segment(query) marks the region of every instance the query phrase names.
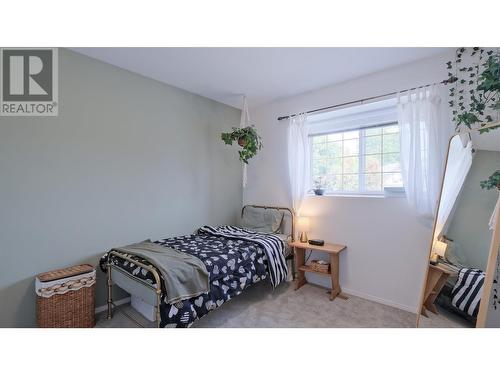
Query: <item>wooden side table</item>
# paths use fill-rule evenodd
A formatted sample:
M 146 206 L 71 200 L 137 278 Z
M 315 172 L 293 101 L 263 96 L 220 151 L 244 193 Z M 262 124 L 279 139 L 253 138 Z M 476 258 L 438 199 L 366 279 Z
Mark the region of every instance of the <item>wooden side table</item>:
M 446 281 L 453 271 L 442 265 L 438 264 L 436 265 L 429 264 L 429 267 L 424 297 L 424 301 L 421 312 L 424 316 L 428 317 L 426 310 L 433 312 L 435 314 L 439 314 L 434 303 L 437 297 L 441 291 L 446 282 Z
M 339 254 L 348 247 L 344 245 L 326 243 L 322 246 L 310 245 L 312 244 L 296 241 L 289 244 L 294 248 L 296 267 L 298 271 L 298 277 L 296 281 L 295 291 L 307 283 L 304 273 L 309 272 L 329 277 L 331 278 L 331 284 L 332 288 L 330 294 L 330 300 L 332 300 L 338 296 L 343 299 L 347 299 L 346 297 L 341 295 L 341 289 L 339 279 Z M 330 255 L 330 261 L 331 269 L 329 273 L 324 273 L 315 271 L 309 266 L 305 264 L 305 254 L 306 250 L 325 252 Z

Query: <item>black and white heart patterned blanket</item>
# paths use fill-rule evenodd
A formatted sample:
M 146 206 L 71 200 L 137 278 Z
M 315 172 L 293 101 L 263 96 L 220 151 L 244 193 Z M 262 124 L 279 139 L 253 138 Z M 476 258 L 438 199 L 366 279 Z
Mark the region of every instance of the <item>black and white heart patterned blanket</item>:
M 239 227 L 229 226 L 220 226 L 216 227 L 208 226 L 204 226 L 199 229 L 199 233 L 206 233 L 227 238 L 234 239 L 244 240 L 258 244 L 262 247 L 266 255 L 268 268 L 270 275 L 270 281 L 274 288 L 287 278 L 288 271 L 284 254 L 285 248 L 284 242 L 277 236 L 270 234 L 250 231 Z
M 204 262 L 210 275 L 210 292 L 206 294 L 181 301 L 174 304 L 167 304 L 163 294 L 160 308 L 161 318 L 161 327 L 189 327 L 193 322 L 217 308 L 227 301 L 240 294 L 247 288 L 271 275 L 270 269 L 278 264 L 282 274 L 286 275 L 286 267 L 279 266 L 279 260 L 274 260 L 273 253 L 269 256 L 263 241 L 265 237 L 274 237 L 281 241 L 281 245 L 274 243 L 273 248 L 283 249 L 285 245 L 277 236 L 265 234 L 259 234 L 234 227 L 228 230 L 223 230 L 220 235 L 208 233 L 225 227 L 204 227 L 196 234 L 168 238 L 155 242 L 168 248 L 173 248 L 196 256 Z M 139 267 L 125 259 L 112 256 L 109 261 L 121 269 L 150 284 L 155 286 L 155 280 L 153 275 L 149 270 Z M 101 269 L 105 272 L 109 254 L 105 253 L 100 262 Z M 132 259 L 138 260 L 149 266 L 149 262 L 134 255 L 126 254 Z M 237 235 L 238 230 L 249 240 L 244 239 Z M 283 250 L 279 250 L 278 257 L 279 257 Z

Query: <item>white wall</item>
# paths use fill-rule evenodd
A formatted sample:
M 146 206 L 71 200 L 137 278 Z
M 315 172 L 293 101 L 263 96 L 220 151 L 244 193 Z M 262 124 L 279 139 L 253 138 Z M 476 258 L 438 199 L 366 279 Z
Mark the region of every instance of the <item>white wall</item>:
M 302 214 L 312 216 L 310 237 L 322 238 L 329 242 L 343 243 L 349 248 L 341 257 L 341 285 L 345 292 L 381 302 L 411 311 L 416 311 L 431 237 L 431 229 L 419 222 L 410 210 L 404 198 L 363 198 L 325 196 L 307 198 Z M 274 205 L 291 205 L 288 189 L 288 172 L 286 138 L 286 122 L 277 122 L 278 116 L 314 109 L 383 94 L 440 81 L 446 79 L 445 63 L 452 58 L 448 53 L 340 84 L 278 101 L 251 111 L 251 118 L 264 140 L 264 147 L 256 158 L 252 159 L 248 171 L 248 185 L 244 193 L 244 202 Z M 328 286 L 328 280 L 312 275 L 307 278 L 312 282 Z

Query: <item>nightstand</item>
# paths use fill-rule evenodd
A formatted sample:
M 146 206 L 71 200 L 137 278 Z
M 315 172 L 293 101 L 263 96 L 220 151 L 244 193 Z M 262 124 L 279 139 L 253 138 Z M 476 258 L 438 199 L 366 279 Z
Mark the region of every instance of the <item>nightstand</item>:
M 341 294 L 341 289 L 339 279 L 339 254 L 347 248 L 345 245 L 331 244 L 326 243 L 322 246 L 310 245 L 312 244 L 297 241 L 289 243 L 289 245 L 294 248 L 295 258 L 295 263 L 298 273 L 295 290 L 297 290 L 308 282 L 305 277 L 305 273 L 309 272 L 331 278 L 331 285 L 330 300 L 334 299 L 338 296 L 344 299 L 348 298 L 342 295 Z M 329 254 L 330 260 L 330 272 L 328 273 L 319 272 L 314 270 L 309 266 L 305 264 L 305 254 L 306 250 L 324 252 Z
M 424 296 L 424 301 L 421 312 L 427 318 L 427 309 L 435 314 L 439 314 L 434 303 L 437 297 L 441 291 L 447 280 L 450 275 L 456 275 L 456 271 L 448 267 L 444 264 L 439 263 L 435 265 L 429 264 L 429 267 Z

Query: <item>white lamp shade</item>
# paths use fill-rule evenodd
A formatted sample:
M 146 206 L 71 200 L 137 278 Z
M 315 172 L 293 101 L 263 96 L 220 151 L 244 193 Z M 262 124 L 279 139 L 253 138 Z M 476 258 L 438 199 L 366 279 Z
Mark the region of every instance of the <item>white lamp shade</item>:
M 433 252 L 438 255 L 442 257 L 445 257 L 446 251 L 448 246 L 447 243 L 441 241 L 435 240 L 433 246 Z
M 310 222 L 309 217 L 304 217 L 302 216 L 298 218 L 297 223 L 298 230 L 307 232 L 308 231 L 309 231 L 310 226 Z

